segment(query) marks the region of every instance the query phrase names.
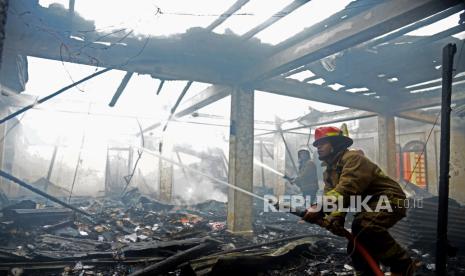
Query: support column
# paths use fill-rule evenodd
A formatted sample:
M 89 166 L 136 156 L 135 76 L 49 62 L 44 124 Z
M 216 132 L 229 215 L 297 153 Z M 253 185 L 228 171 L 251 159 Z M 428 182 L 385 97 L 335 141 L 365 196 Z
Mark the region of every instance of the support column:
M 9 0 L 2 0 L 0 3 L 0 68 L 1 68 L 3 57 L 3 50 L 4 46 L 6 23 L 8 6 Z M 2 123 L 4 124 L 0 124 L 0 134 L 2 138 L 0 144 L 0 169 L 3 169 L 4 159 L 4 153 L 5 135 L 6 123 Z M 9 195 L 11 195 L 10 186 L 11 186 L 7 181 L 2 178 L 0 181 L 0 187 L 3 191 Z M 2 106 L 0 112 L 1 119 L 2 118 L 7 115 L 8 111 L 6 107 Z M 8 184 L 8 188 L 6 187 Z
M 4 124 L 0 124 L 0 137 L 4 137 L 4 139 L 1 139 L 0 144 L 0 169 L 2 169 L 3 171 L 5 145 L 5 141 L 6 127 L 7 123 L 2 123 Z M 3 178 L 1 179 L 0 180 L 0 191 L 1 191 L 9 196 L 11 196 L 11 186 L 9 182 Z M 3 117 L 6 113 L 4 112 L 0 112 L 0 115 Z
M 286 150 L 284 142 L 279 132 L 274 134 L 274 146 L 273 150 L 274 160 L 274 169 L 280 172 L 285 173 L 286 166 L 285 159 Z M 283 177 L 274 173 L 274 196 L 280 196 L 285 194 L 285 181 Z
M 451 127 L 450 140 L 450 194 L 449 196 L 463 204 L 465 204 L 465 185 L 463 185 L 465 182 L 465 159 L 463 158 L 463 154 L 465 151 L 465 133 L 464 129 L 465 126 L 461 126 L 461 128 L 457 128 Z
M 263 166 L 260 168 L 261 178 L 260 176 L 262 187 L 264 187 L 266 186 L 265 179 L 265 175 L 264 168 Z M 260 161 L 263 165 L 264 163 L 263 152 L 263 142 L 261 139 L 260 144 L 260 152 L 259 150 L 260 157 Z
M 435 133 L 437 130 L 435 129 L 430 137 L 430 140 L 426 144 L 426 153 L 427 175 L 426 174 L 427 179 L 428 191 L 433 194 L 437 194 L 438 188 L 438 168 L 437 164 L 439 163 L 436 153 L 436 144 L 437 139 Z M 430 131 L 424 133 L 424 137 L 428 137 Z
M 160 158 L 159 161 L 159 199 L 164 202 L 170 202 L 172 198 L 173 184 L 173 164 L 169 162 L 165 161 Z M 160 155 L 169 159 L 172 160 L 172 148 L 170 142 L 165 140 L 170 140 L 165 138 L 160 144 L 160 152 L 159 150 Z
M 380 114 L 378 117 L 378 164 L 383 171 L 389 176 L 395 179 L 396 175 L 396 141 L 395 124 L 395 120 L 394 116 Z
M 237 88 L 234 88 L 231 94 L 230 136 L 229 147 L 229 183 L 236 186 L 251 192 L 253 191 L 253 164 L 254 130 L 254 91 Z M 234 233 L 243 234 L 252 234 L 253 229 L 252 226 L 252 207 L 253 200 L 251 196 L 230 188 L 229 187 L 228 200 L 228 209 L 227 222 L 228 230 Z

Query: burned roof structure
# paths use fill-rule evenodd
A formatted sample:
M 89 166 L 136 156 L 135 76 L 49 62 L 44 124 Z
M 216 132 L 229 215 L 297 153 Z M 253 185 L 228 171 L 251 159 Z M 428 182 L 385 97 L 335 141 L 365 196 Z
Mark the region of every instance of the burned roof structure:
M 254 194 L 254 124 L 270 124 L 263 121 L 254 121 L 254 90 L 354 109 L 323 113 L 315 112 L 297 119 L 304 127 L 378 116 L 379 165 L 390 175 L 396 174 L 396 132 L 394 117 L 429 123 L 436 126 L 438 119 L 428 108 L 436 108 L 441 105 L 442 49 L 447 43 L 455 43 L 458 48 L 452 77 L 454 116 L 464 119 L 465 110 L 465 55 L 463 51 L 464 14 L 465 2 L 457 0 L 350 0 L 345 7 L 274 45 L 264 41 L 259 35 L 311 4 L 311 0 L 285 1 L 278 11 L 239 34 L 227 29 L 222 33 L 214 31 L 240 15 L 248 16 L 242 9 L 259 0 L 231 0 L 219 14 L 177 13 L 177 15 L 210 18 L 208 24 L 192 24 L 183 32 L 171 34 L 142 34 L 131 28 L 99 29 L 95 22 L 78 12 L 79 0 L 69 0 L 67 7 L 54 2 L 46 7 L 40 0 L 0 0 L 0 49 L 2 53 L 0 67 L 2 124 L 11 119 L 21 121 L 18 116 L 92 78 L 105 78 L 107 71 L 117 70 L 125 73 L 108 105 L 116 106 L 133 74 L 144 75 L 160 81 L 158 87 L 150 87 L 157 95 L 163 93 L 165 82 L 187 81 L 175 103 L 169 107 L 169 118 L 155 121 L 143 126 L 138 122 L 138 133 L 133 134 L 142 140 L 139 148 L 108 147 L 105 176 L 121 178 L 121 183 L 105 183 L 105 191 L 114 197 L 100 202 L 72 196 L 76 172 L 70 189 L 62 189 L 50 181 L 51 166 L 47 179 L 41 178 L 40 185 L 31 185 L 3 171 L 5 160 L 1 160 L 1 176 L 24 187 L 46 191 L 50 185 L 55 191 L 48 199 L 66 208 L 41 209 L 26 201 L 9 202 L 6 196 L 3 212 L 0 243 L 8 245 L 0 249 L 0 270 L 59 271 L 67 275 L 81 274 L 132 275 L 177 273 L 184 275 L 220 274 L 230 271 L 242 274 L 241 268 L 276 276 L 280 270 L 290 275 L 310 274 L 320 271 L 348 275 L 352 268 L 342 259 L 341 242 L 309 225 L 286 225 L 298 221 L 289 214 L 265 214 L 259 210 L 263 196 Z M 208 118 L 196 111 L 227 97 L 231 98 L 229 129 L 229 158 L 220 150 L 205 151 L 172 145 L 164 134 L 170 122 L 188 116 Z M 212 202 L 199 206 L 173 206 L 173 165 L 183 165 L 179 153 L 202 157 L 214 155 L 209 162 L 222 167 L 217 173 L 224 188 L 228 185 L 227 204 Z M 95 72 L 44 97 L 35 99 L 22 94 L 28 82 L 28 57 L 92 66 Z M 143 151 L 158 159 L 159 190 L 156 201 L 130 186 Z M 394 230 L 409 246 L 431 236 L 430 232 L 413 235 L 408 228 L 422 219 L 420 212 Z M 452 17 L 458 17 L 457 24 L 428 36 L 413 36 L 411 32 Z M 286 167 L 284 153 L 291 155 L 287 145 L 268 150 L 261 139 L 259 148 L 267 151 L 277 170 L 284 171 Z M 462 223 L 455 216 L 463 206 L 454 206 L 454 240 L 460 240 Z M 119 164 L 118 172 L 110 171 L 110 160 L 117 164 L 121 151 L 130 155 L 129 162 Z M 144 139 L 154 130 L 160 131 L 156 146 L 146 147 Z M 284 194 L 284 181 L 280 177 L 274 180 L 273 194 Z M 155 3 L 150 12 L 158 18 L 171 13 Z M 209 87 L 185 97 L 196 82 L 208 83 Z M 456 274 L 464 273 L 460 258 L 454 260 Z M 207 177 L 201 166 L 187 170 Z M 432 256 L 418 250 L 417 255 L 431 262 Z M 282 135 L 281 126 L 271 131 Z M 75 173 L 82 160 L 79 153 Z M 173 1 L 181 7 L 186 1 Z M 38 227 L 32 230 L 27 220 Z M 426 274 L 434 269 L 424 266 Z M 183 173 L 188 177 L 189 173 L 183 166 Z M 429 221 L 427 229 L 437 221 Z M 111 12 L 111 0 L 106 12 Z M 126 5 L 139 5 L 129 1 Z
M 354 1 L 340 12 L 275 46 L 264 44 L 251 36 L 262 29 L 268 27 L 308 1 L 295 1 L 292 7 L 285 7 L 279 16 L 275 15 L 243 36 L 231 34 L 221 35 L 211 32 L 218 25 L 216 21 L 206 28 L 192 28 L 185 33 L 169 37 L 135 36 L 124 31 L 113 33 L 99 33 L 91 21 L 86 21 L 73 11 L 57 5 L 46 8 L 33 1 L 11 2 L 5 31 L 7 38 L 4 42 L 4 49 L 8 54 L 5 62 L 17 56 L 31 56 L 116 69 L 143 74 L 166 80 L 186 80 L 206 82 L 218 85 L 233 85 L 242 84 L 269 92 L 321 101 L 366 110 L 376 106 L 379 112 L 394 99 L 415 100 L 416 96 L 410 87 L 440 78 L 440 71 L 436 68 L 440 61 L 441 41 L 460 42 L 452 36 L 463 31 L 463 25 L 457 22 L 457 26 L 426 38 L 410 38 L 404 34 L 440 20 L 458 12 L 463 8 L 459 1 L 425 1 L 421 3 L 366 1 Z M 315 86 L 302 81 L 298 83 L 290 81 L 285 77 L 310 69 L 315 75 L 312 79 L 323 78 L 327 85 Z M 437 89 L 420 95 L 432 102 L 437 94 Z M 345 87 L 342 91 L 334 91 L 326 86 L 337 82 Z M 344 90 L 366 86 L 366 91 L 351 94 Z M 218 94 L 221 89 L 212 87 L 202 93 Z M 249 1 L 240 1 L 234 5 L 236 10 Z M 18 79 L 25 81 L 25 72 L 18 71 Z M 226 12 L 219 20 L 226 21 L 231 13 Z M 324 68 L 329 60 L 334 64 L 333 68 Z M 24 62 L 19 61 L 17 70 L 24 69 Z M 410 62 L 404 63 L 406 56 Z M 325 96 L 324 92 L 335 96 Z

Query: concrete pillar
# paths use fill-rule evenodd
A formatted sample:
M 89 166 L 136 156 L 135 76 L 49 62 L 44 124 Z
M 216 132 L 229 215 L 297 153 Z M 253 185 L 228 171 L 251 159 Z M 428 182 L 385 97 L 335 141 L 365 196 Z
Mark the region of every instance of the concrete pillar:
M 461 128 L 451 127 L 451 133 L 450 156 L 450 197 L 458 201 L 462 204 L 465 204 L 465 160 L 464 156 L 465 148 L 465 128 L 463 125 Z
M 173 186 L 173 164 L 164 160 L 163 161 L 160 157 L 159 162 L 159 199 L 164 202 L 170 202 L 172 198 Z M 172 160 L 172 146 L 168 139 L 165 138 L 160 147 L 160 155 L 171 160 Z
M 10 183 L 3 178 L 0 178 L 0 188 L 2 192 L 8 195 L 11 195 L 11 187 Z M 6 139 L 5 138 L 0 140 L 0 169 L 2 169 L 3 171 L 5 145 L 5 141 Z M 0 137 L 5 137 L 7 123 L 2 123 L 4 124 L 0 124 Z M 5 112 L 0 112 L 0 117 L 3 117 L 4 113 Z
M 437 163 L 439 163 L 436 153 L 436 147 L 437 141 L 435 132 L 438 130 L 435 130 L 430 137 L 429 141 L 427 141 L 426 149 L 427 183 L 428 187 L 428 191 L 433 194 L 437 195 L 437 192 L 439 176 L 438 172 L 439 172 Z M 424 135 L 426 140 L 429 134 L 428 130 Z
M 260 170 L 261 175 L 260 173 L 261 186 L 264 187 L 266 186 L 265 179 L 265 174 L 264 167 L 261 167 Z M 264 147 L 263 142 L 264 141 L 260 141 L 260 152 L 259 150 L 260 157 L 260 161 L 263 165 L 264 164 L 263 147 Z
M 274 158 L 274 169 L 280 172 L 285 173 L 286 165 L 285 159 L 286 155 L 286 151 L 284 142 L 280 134 L 281 133 L 275 133 L 274 138 L 274 150 L 273 154 Z M 274 192 L 275 196 L 285 195 L 285 181 L 281 175 L 273 174 L 275 179 L 274 184 Z
M 18 123 L 15 118 L 0 124 L 0 137 L 4 137 L 0 141 L 0 169 L 10 173 L 14 173 L 13 168 L 14 155 L 10 153 L 14 152 L 14 149 L 7 150 L 6 145 L 8 139 L 6 135 L 11 138 L 11 135 L 14 135 L 16 133 L 8 131 L 10 128 Z M 20 190 L 20 186 L 4 178 L 0 177 L 0 188 L 8 197 L 17 196 Z M 0 118 L 4 118 L 6 116 L 10 114 L 7 107 L 1 105 L 0 110 Z M 11 155 L 7 157 L 12 160 L 6 160 L 7 153 Z M 16 145 L 12 144 L 7 146 L 13 147 Z
M 378 115 L 378 162 L 377 162 L 381 169 L 389 176 L 395 179 L 396 177 L 396 139 L 395 124 L 395 120 L 393 116 Z
M 231 94 L 230 136 L 229 147 L 229 174 L 228 179 L 230 184 L 252 192 L 253 190 L 253 164 L 254 130 L 254 91 L 234 88 Z M 240 234 L 251 235 L 253 230 L 252 225 L 252 202 L 253 200 L 251 196 L 230 188 L 229 187 L 228 198 L 228 203 L 227 226 L 229 231 Z

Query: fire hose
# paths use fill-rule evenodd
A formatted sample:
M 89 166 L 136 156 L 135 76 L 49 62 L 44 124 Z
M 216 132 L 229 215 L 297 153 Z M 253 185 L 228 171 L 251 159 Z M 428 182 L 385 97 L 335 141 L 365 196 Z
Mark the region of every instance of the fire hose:
M 354 248 L 363 258 L 365 260 L 376 276 L 384 276 L 384 274 L 379 267 L 378 262 L 376 262 L 364 246 L 358 241 L 356 239 L 352 234 L 352 233 L 347 230 L 341 226 L 341 231 L 345 238 L 352 244 L 353 244 Z M 306 220 L 307 222 L 318 225 L 324 228 L 326 228 L 325 222 L 321 216 L 314 219 L 310 221 Z M 307 210 L 296 210 L 290 213 L 303 218 L 307 215 Z

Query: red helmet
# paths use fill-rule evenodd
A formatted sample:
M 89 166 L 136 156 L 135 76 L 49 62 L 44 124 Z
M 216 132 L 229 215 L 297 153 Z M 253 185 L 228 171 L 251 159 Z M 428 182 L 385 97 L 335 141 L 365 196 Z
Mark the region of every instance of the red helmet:
M 349 147 L 353 144 L 353 140 L 350 138 L 346 136 L 344 136 L 342 130 L 339 128 L 331 126 L 327 126 L 329 127 L 319 127 L 315 129 L 315 141 L 313 142 L 313 146 L 317 146 L 320 142 L 322 142 L 326 141 L 344 145 L 345 147 Z

